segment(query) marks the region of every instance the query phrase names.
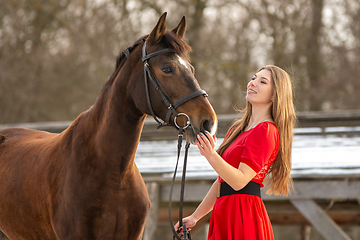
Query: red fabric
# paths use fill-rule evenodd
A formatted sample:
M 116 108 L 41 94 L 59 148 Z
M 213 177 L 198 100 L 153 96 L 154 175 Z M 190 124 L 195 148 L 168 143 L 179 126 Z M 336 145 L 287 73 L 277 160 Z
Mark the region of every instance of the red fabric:
M 237 194 L 217 198 L 211 216 L 208 239 L 213 240 L 274 240 L 272 227 L 262 199 L 256 196 L 243 194 Z M 254 128 L 240 134 L 228 148 L 224 152 L 222 156 L 224 160 L 237 169 L 241 161 L 258 173 L 251 181 L 258 182 L 263 188 L 263 180 L 269 168 L 276 158 L 279 146 L 279 138 L 277 128 L 273 123 L 267 122 L 262 122 Z M 219 182 L 224 182 L 219 176 Z

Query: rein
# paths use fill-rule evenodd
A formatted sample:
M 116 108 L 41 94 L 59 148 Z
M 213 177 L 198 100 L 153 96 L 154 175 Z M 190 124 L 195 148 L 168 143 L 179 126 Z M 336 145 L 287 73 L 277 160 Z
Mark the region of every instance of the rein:
M 176 239 L 181 240 L 191 240 L 191 236 L 189 231 L 188 233 L 187 230 L 186 223 L 182 223 L 183 215 L 183 203 L 184 199 L 185 181 L 186 170 L 187 162 L 188 150 L 190 146 L 190 142 L 186 142 L 185 149 L 182 178 L 181 185 L 180 197 L 179 212 L 179 229 L 181 228 L 183 229 L 183 233 L 179 236 L 180 230 L 175 231 L 174 226 L 174 224 L 172 220 L 172 216 L 171 212 L 172 208 L 172 195 L 178 166 L 180 155 L 180 153 L 182 145 L 183 131 L 187 126 L 185 128 L 183 127 L 179 127 L 178 141 L 178 145 L 177 160 L 172 180 L 170 192 L 169 197 L 169 210 L 168 210 L 170 226 L 173 233 L 173 240 L 176 238 Z
M 158 55 L 173 52 L 169 49 L 160 50 L 146 55 L 146 41 L 145 41 L 142 48 L 142 61 L 144 65 L 144 73 L 146 96 L 149 109 L 151 114 L 155 120 L 158 124 L 158 129 L 164 126 L 170 126 L 170 121 L 171 115 L 174 115 L 174 122 L 175 126 L 179 129 L 178 140 L 178 147 L 177 160 L 172 181 L 170 193 L 169 198 L 169 219 L 171 227 L 173 234 L 173 239 L 182 240 L 191 240 L 190 232 L 187 232 L 186 223 L 182 223 L 183 213 L 183 204 L 184 198 L 185 180 L 186 170 L 188 151 L 190 144 L 189 142 L 186 142 L 182 177 L 181 186 L 180 198 L 179 215 L 179 229 L 182 228 L 183 230 L 182 234 L 179 235 L 180 231 L 175 231 L 174 226 L 172 219 L 171 213 L 172 205 L 172 196 L 180 155 L 182 144 L 184 129 L 185 129 L 192 124 L 188 115 L 184 113 L 178 113 L 175 109 L 182 104 L 198 96 L 202 95 L 206 97 L 209 95 L 203 90 L 199 90 L 192 93 L 182 98 L 174 103 L 170 97 L 166 92 L 160 83 L 151 67 L 148 62 L 149 59 Z M 165 121 L 162 121 L 157 117 L 152 108 L 148 84 L 148 79 L 152 82 L 155 88 L 160 94 L 162 98 L 168 109 L 168 113 L 166 114 Z M 185 126 L 179 126 L 177 122 L 177 118 L 182 115 L 185 116 L 187 119 Z

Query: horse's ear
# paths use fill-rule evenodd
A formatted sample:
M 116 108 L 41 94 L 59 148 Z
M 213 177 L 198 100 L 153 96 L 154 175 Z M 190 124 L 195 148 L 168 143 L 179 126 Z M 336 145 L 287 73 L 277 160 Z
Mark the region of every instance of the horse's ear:
M 183 38 L 185 34 L 186 27 L 186 23 L 185 16 L 183 16 L 180 22 L 177 27 L 172 30 L 175 34 L 176 34 L 181 38 Z
M 149 35 L 148 40 L 151 45 L 154 45 L 158 43 L 166 33 L 166 18 L 167 12 L 164 12 L 159 19 L 158 22 L 152 31 Z

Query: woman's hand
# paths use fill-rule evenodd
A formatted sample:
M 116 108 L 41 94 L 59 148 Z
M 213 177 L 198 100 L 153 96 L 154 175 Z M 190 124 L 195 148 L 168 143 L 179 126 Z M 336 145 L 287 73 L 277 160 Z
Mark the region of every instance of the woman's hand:
M 182 220 L 184 224 L 185 223 L 186 223 L 187 231 L 190 231 L 192 227 L 194 227 L 195 226 L 197 222 L 196 218 L 192 215 L 191 215 L 187 217 Z M 178 231 L 180 226 L 179 227 L 179 222 L 177 222 L 174 226 L 175 231 Z M 180 231 L 182 232 L 182 230 L 180 227 Z
M 212 154 L 216 153 L 215 149 L 216 141 L 216 135 L 212 136 L 211 135 L 208 131 L 205 131 L 205 134 L 200 132 L 197 136 L 197 139 L 196 144 L 200 151 L 201 155 L 202 155 L 206 158 L 210 157 Z

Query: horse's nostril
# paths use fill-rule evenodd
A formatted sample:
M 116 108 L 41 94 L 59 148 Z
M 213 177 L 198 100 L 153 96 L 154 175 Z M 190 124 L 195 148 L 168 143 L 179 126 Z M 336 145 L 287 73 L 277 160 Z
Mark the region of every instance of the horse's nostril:
M 206 130 L 206 131 L 210 132 L 211 130 L 211 122 L 209 120 L 205 119 L 206 120 L 203 120 L 200 126 L 200 131 L 203 132 Z

